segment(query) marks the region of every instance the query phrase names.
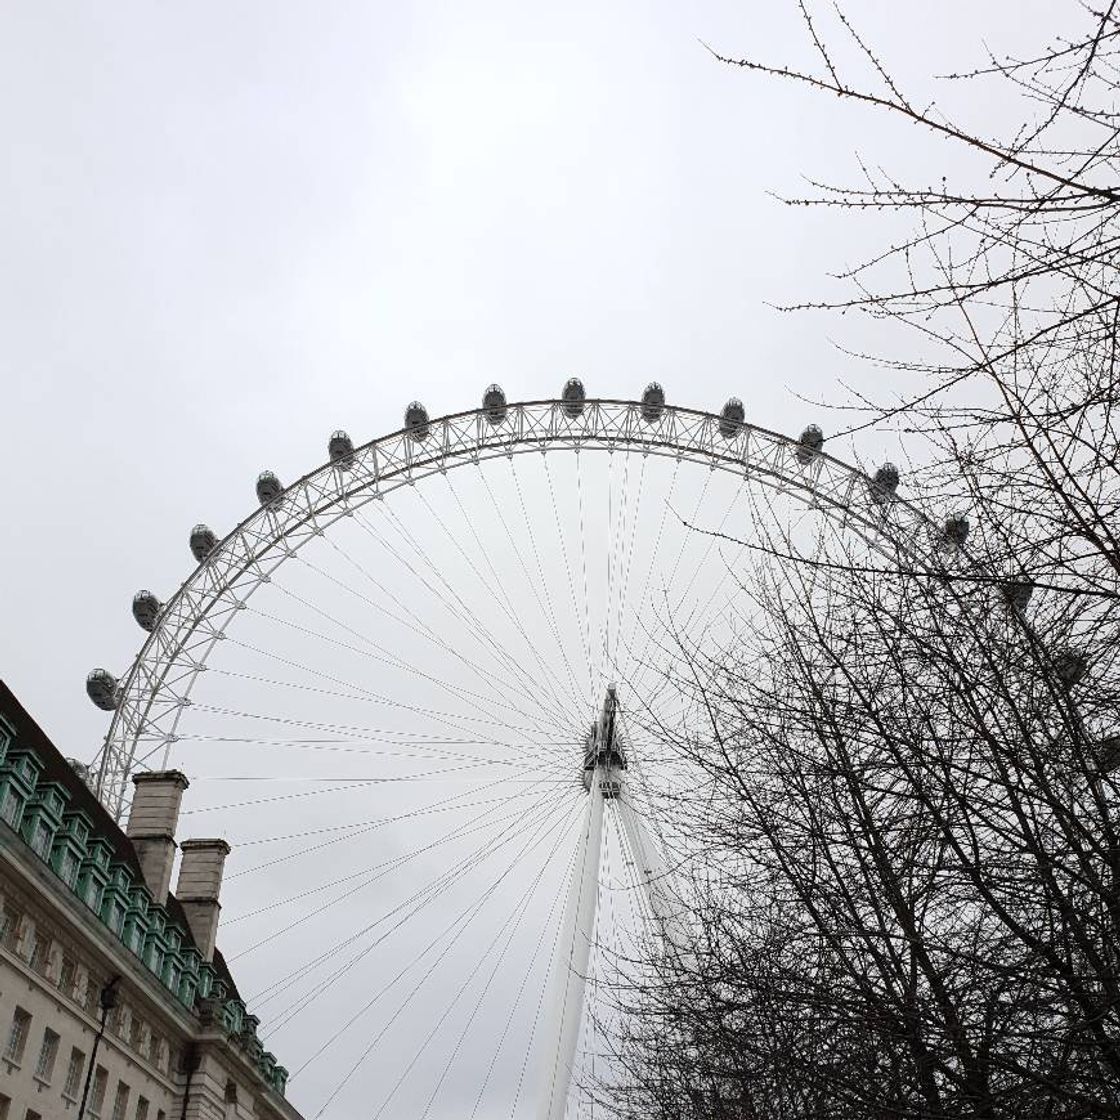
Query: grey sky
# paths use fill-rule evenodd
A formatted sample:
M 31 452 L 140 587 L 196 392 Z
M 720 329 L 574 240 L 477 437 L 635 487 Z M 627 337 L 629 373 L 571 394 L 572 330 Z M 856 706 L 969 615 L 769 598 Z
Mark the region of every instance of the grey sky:
M 839 355 L 831 340 L 875 341 L 873 334 L 823 318 L 781 315 L 766 305 L 829 292 L 824 276 L 883 240 L 873 224 L 779 205 L 767 192 L 800 192 L 799 176 L 852 177 L 855 151 L 893 154 L 896 167 L 938 179 L 937 146 L 910 129 L 718 65 L 702 46 L 793 62 L 806 57 L 791 5 L 769 2 L 376 3 L 195 5 L 0 3 L 0 380 L 0 472 L 3 488 L 0 672 L 67 754 L 92 756 L 106 724 L 82 693 L 85 671 L 101 663 L 121 673 L 140 644 L 128 601 L 141 586 L 167 597 L 190 568 L 187 532 L 199 520 L 223 533 L 252 507 L 255 474 L 269 466 L 287 482 L 324 459 L 328 433 L 342 426 L 359 442 L 398 427 L 405 403 L 419 397 L 434 415 L 474 406 L 491 380 L 515 400 L 554 396 L 567 376 L 579 374 L 593 396 L 629 397 L 656 378 L 675 402 L 716 409 L 732 393 L 745 399 L 748 420 L 793 434 L 811 419 L 832 430 L 840 421 L 797 397 L 836 397 L 836 378 L 878 389 L 877 374 Z M 1053 2 L 858 3 L 849 7 L 895 69 L 933 96 L 929 74 L 982 62 L 981 39 L 1010 51 L 1050 35 Z M 959 101 L 968 121 L 993 128 L 1002 107 Z M 872 461 L 887 445 L 868 438 L 854 451 Z

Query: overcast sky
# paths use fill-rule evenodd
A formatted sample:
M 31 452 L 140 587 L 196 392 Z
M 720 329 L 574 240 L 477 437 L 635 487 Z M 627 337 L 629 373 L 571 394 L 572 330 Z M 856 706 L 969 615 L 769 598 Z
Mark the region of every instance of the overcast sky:
M 92 756 L 106 723 L 84 696 L 83 676 L 95 664 L 124 672 L 142 637 L 128 611 L 133 591 L 150 585 L 166 598 L 190 569 L 187 533 L 200 520 L 224 533 L 254 506 L 253 479 L 266 466 L 290 481 L 324 459 L 327 436 L 341 426 L 359 443 L 398 427 L 407 401 L 419 397 L 434 415 L 473 407 L 492 380 L 514 400 L 556 396 L 566 376 L 581 375 L 591 396 L 630 397 L 656 378 L 675 402 L 716 410 L 732 393 L 743 398 L 750 421 L 795 435 L 811 419 L 834 431 L 840 420 L 812 401 L 841 399 L 838 382 L 891 389 L 833 346 L 850 329 L 833 318 L 779 314 L 768 305 L 830 293 L 827 276 L 885 240 L 888 227 L 779 204 L 771 194 L 805 191 L 801 176 L 850 181 L 857 152 L 921 178 L 955 170 L 944 149 L 917 132 L 718 64 L 703 46 L 787 63 L 808 60 L 791 2 L 751 0 L 421 3 L 64 4 L 0 0 L 0 471 L 4 496 L 0 538 L 0 672 L 67 755 Z M 852 3 L 859 24 L 923 101 L 939 92 L 930 75 L 983 62 L 983 42 L 1011 51 L 1054 35 L 1055 0 L 917 3 Z M 998 118 L 1000 106 L 961 100 L 960 112 L 981 129 Z M 888 446 L 871 439 L 833 451 L 874 461 Z

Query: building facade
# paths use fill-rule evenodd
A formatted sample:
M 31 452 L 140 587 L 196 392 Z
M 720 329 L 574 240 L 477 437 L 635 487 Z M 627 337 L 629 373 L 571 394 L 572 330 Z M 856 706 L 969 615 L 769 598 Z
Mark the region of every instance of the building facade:
M 176 771 L 138 775 L 127 826 L 123 831 L 6 687 L 0 681 L 0 1120 L 267 1120 L 301 1120 L 285 1097 L 287 1072 L 257 1039 L 258 1020 L 248 1011 L 216 945 L 221 877 L 228 846 L 221 839 L 176 840 L 179 805 L 188 780 Z M 175 893 L 170 885 L 176 850 L 182 852 Z

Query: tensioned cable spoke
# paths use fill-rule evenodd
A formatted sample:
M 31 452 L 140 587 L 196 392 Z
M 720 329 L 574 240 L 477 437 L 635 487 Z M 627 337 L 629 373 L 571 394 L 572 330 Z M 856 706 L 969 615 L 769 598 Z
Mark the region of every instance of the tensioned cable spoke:
M 370 868 L 363 869 L 363 881 L 324 903 L 320 903 L 312 910 L 247 947 L 229 959 L 236 960 L 288 933 L 310 920 L 317 918 L 340 902 L 349 901 L 360 891 L 384 878 L 388 874 L 414 859 L 444 844 L 461 839 L 485 828 L 484 820 L 494 812 L 490 809 L 421 848 L 392 858 Z M 407 901 L 376 922 L 363 928 L 366 933 L 407 905 Z M 256 997 L 258 1009 L 274 997 L 263 995 L 272 989 L 266 989 Z M 422 897 L 429 888 L 425 888 L 412 897 Z M 291 974 L 284 979 L 300 978 L 298 974 Z M 443 880 L 441 874 L 433 883 Z M 471 857 L 463 857 L 465 862 Z
M 556 912 L 563 896 L 559 891 L 554 893 L 551 905 L 539 933 L 511 1005 L 476 1097 L 469 1120 L 474 1120 L 489 1083 L 500 1054 L 529 981 L 537 967 L 537 963 L 547 932 L 553 930 L 553 949 L 560 933 L 559 923 L 555 922 Z M 531 1049 L 541 1005 L 538 999 L 537 1012 L 534 1016 L 527 1046 Z M 578 822 L 579 815 L 575 814 L 572 821 L 573 825 Z
M 501 699 L 481 694 L 438 678 L 380 648 L 375 642 L 311 605 L 312 610 L 322 615 L 333 624 L 357 637 L 378 651 L 378 653 L 329 636 L 313 629 L 283 618 L 266 613 L 256 608 L 250 608 L 257 617 L 261 617 L 331 645 L 368 657 L 372 660 L 405 671 L 430 682 L 443 691 L 461 701 L 470 700 L 503 708 L 515 712 L 523 718 L 532 719 L 531 715 L 517 705 Z M 289 591 L 289 595 L 299 601 L 301 597 Z M 281 590 L 286 590 L 275 584 Z
M 404 1009 L 431 975 L 439 964 L 447 954 L 451 946 L 449 945 L 424 975 L 402 1003 L 393 1017 L 389 1019 L 382 1029 L 371 1041 L 347 1074 L 324 1103 L 317 1115 L 321 1115 L 325 1109 L 349 1081 L 355 1072 L 357 1071 L 399 1016 L 400 1012 Z M 468 924 L 477 914 L 481 908 L 481 906 L 497 889 L 502 879 L 516 866 L 519 861 L 519 857 L 515 856 L 514 860 L 508 865 L 506 872 L 492 883 L 483 895 L 476 903 L 471 905 L 468 909 L 470 916 L 467 920 Z M 537 881 L 539 877 L 534 877 L 530 882 L 529 889 L 526 893 L 526 898 L 531 898 L 532 893 L 537 887 Z M 370 1001 L 368 1005 L 359 1011 L 350 1021 L 346 1026 L 347 1028 L 354 1023 L 361 1014 L 363 1014 L 374 1001 Z M 544 867 L 547 867 L 548 863 L 566 832 L 561 831 L 556 845 L 553 850 L 546 859 Z M 399 1087 L 400 1082 L 396 1085 L 385 1103 L 387 1104 Z M 465 926 L 458 931 L 455 937 L 456 941 L 462 933 Z M 490 950 L 483 954 L 482 960 L 484 961 Z M 401 1077 L 407 1076 L 408 1069 Z M 543 836 L 538 843 L 543 842 Z M 499 935 L 503 932 L 499 929 Z M 563 820 L 559 823 L 563 825 Z M 317 1057 L 321 1050 L 315 1056 Z M 337 1038 L 338 1034 L 333 1037 Z
M 269 868 L 313 853 L 340 842 L 345 842 L 377 830 L 391 824 L 450 811 L 474 808 L 480 805 L 496 805 L 535 795 L 537 790 L 513 791 L 480 801 L 463 802 L 463 798 L 477 791 L 469 790 L 454 794 L 432 805 L 372 821 L 364 822 L 357 826 L 337 826 L 341 829 L 353 829 L 342 836 L 337 836 L 309 847 L 301 847 L 296 851 L 244 869 L 227 878 L 232 880 L 241 876 L 255 873 Z M 245 915 L 225 921 L 227 925 L 246 917 L 270 911 L 290 900 L 283 899 Z M 504 783 L 499 779 L 492 783 L 487 783 L 487 789 L 496 788 Z M 305 891 L 296 897 L 306 897 L 310 892 Z M 297 837 L 306 837 L 309 833 L 293 834 Z M 419 851 L 429 851 L 433 844 Z M 409 853 L 407 858 L 413 858 L 413 853 Z M 346 875 L 345 880 L 353 878 Z M 406 857 L 394 857 L 402 860 Z M 326 830 L 316 830 L 320 833 Z
M 415 623 L 401 619 L 370 598 L 348 584 L 331 576 L 304 559 L 305 564 L 336 586 L 404 625 L 409 631 L 417 635 L 437 649 L 449 653 L 483 682 L 502 690 L 505 682 L 498 678 L 495 673 L 468 656 L 449 640 L 446 634 L 438 634 L 424 623 Z M 475 634 L 476 638 L 483 643 L 482 649 L 493 656 L 493 651 L 488 648 L 482 635 L 468 628 L 467 633 Z M 502 662 L 508 670 L 511 660 L 507 657 Z
M 476 866 L 514 838 L 506 837 L 495 844 L 488 845 L 488 850 L 479 850 L 441 878 L 434 881 L 386 915 L 384 920 L 395 915 L 407 906 L 413 906 L 387 930 L 311 990 L 299 997 L 278 1015 L 269 1025 L 269 1030 L 278 1031 L 334 986 L 339 979 L 347 974 L 371 952 L 445 893 L 449 885 L 447 879 L 460 873 L 463 866 Z M 516 847 L 513 859 L 506 871 L 498 878 L 499 883 L 525 855 L 526 849 Z M 518 838 L 526 829 L 521 829 L 517 831 Z
M 419 546 L 415 538 L 392 509 L 387 509 L 386 514 L 391 520 L 400 536 L 408 542 L 414 553 L 454 598 L 461 608 L 469 615 L 479 634 L 485 636 L 495 652 L 528 686 L 531 694 L 539 696 L 542 692 L 542 684 L 529 676 L 524 667 L 508 654 L 477 615 L 450 584 L 444 573 Z M 545 684 L 556 706 L 554 715 L 562 725 L 566 717 L 566 706 L 555 692 L 550 675 L 536 643 L 532 642 L 516 612 L 510 610 L 499 577 L 494 573 L 497 588 L 487 588 L 485 579 L 464 549 L 461 540 L 449 531 L 443 519 L 435 518 L 436 522 L 462 557 L 483 588 L 489 591 L 491 600 L 513 623 L 525 641 L 527 649 L 544 674 Z M 462 509 L 459 498 L 448 476 L 449 491 Z M 473 523 L 467 518 L 467 529 L 477 538 Z M 419 493 L 420 500 L 430 509 L 430 504 L 424 494 Z M 488 555 L 478 543 L 484 557 L 488 562 Z
M 548 614 L 553 635 L 561 654 L 571 687 L 572 702 L 579 703 L 579 686 L 569 659 L 566 646 L 559 636 L 556 611 L 551 589 L 551 581 L 545 576 L 535 533 L 532 532 L 532 520 L 526 506 L 519 478 L 511 460 L 510 465 L 511 474 L 516 489 L 524 523 L 529 529 L 530 541 L 541 585 L 544 589 L 548 605 Z
M 294 744 L 373 742 L 415 747 L 429 747 L 434 753 L 422 755 L 399 752 L 402 757 L 419 757 L 464 759 L 473 757 L 457 751 L 439 751 L 440 747 L 461 746 L 494 746 L 504 750 L 517 749 L 523 757 L 543 753 L 525 748 L 545 748 L 545 753 L 551 753 L 548 748 L 564 746 L 563 742 L 547 739 L 523 738 L 513 742 L 491 738 L 471 737 L 456 738 L 411 732 L 412 738 L 402 738 L 407 732 L 386 728 L 374 728 L 312 720 L 304 720 L 265 713 L 247 712 L 215 705 L 195 704 L 195 711 L 277 724 L 282 726 L 333 733 L 333 738 L 278 738 L 222 736 L 202 734 L 186 735 L 179 738 L 208 742 L 236 742 Z M 366 753 L 383 753 L 391 756 L 394 752 L 371 752 Z
M 273 651 L 230 637 L 229 643 L 311 676 L 355 690 L 360 694 L 357 699 L 427 717 L 458 731 L 464 731 L 457 721 L 482 723 L 518 732 L 526 732 L 530 729 L 468 713 L 453 713 L 416 704 L 408 703 L 366 690 L 361 686 L 278 654 Z M 314 687 L 243 674 L 225 673 L 230 676 L 268 684 L 287 690 L 320 691 Z M 223 669 L 213 669 L 214 674 L 223 674 Z
M 678 569 L 690 538 L 685 534 L 682 539 L 673 564 L 665 583 L 665 593 L 668 594 L 668 589 L 673 587 Z M 709 471 L 705 478 L 701 492 L 697 499 L 690 521 L 695 523 L 699 514 L 700 509 L 706 497 L 714 472 Z M 647 640 L 637 658 L 638 665 L 642 664 L 649 646 L 649 632 L 647 629 Z M 643 671 L 639 669 L 638 677 L 632 682 L 636 688 L 641 686 Z
M 254 997 L 258 1009 L 285 990 L 290 982 L 300 978 L 408 906 L 415 907 L 385 934 L 365 948 L 320 983 L 311 993 L 300 997 L 287 1010 L 280 1013 L 282 1019 L 269 1025 L 277 1030 L 289 1016 L 304 1008 L 311 999 L 317 998 L 361 959 L 406 921 L 438 898 L 466 870 L 505 846 L 512 843 L 536 826 L 537 819 L 555 809 L 557 798 L 555 791 L 550 791 L 538 800 L 538 804 L 524 814 L 518 825 L 497 837 L 491 837 L 445 872 L 437 876 L 389 912 L 333 946 L 300 968 L 276 981 Z
M 591 644 L 590 621 L 590 601 L 588 583 L 585 518 L 584 509 L 582 477 L 582 461 L 578 446 L 575 451 L 576 461 L 577 495 L 579 518 L 579 530 L 580 552 L 583 592 L 583 608 L 585 639 L 585 646 L 590 652 Z M 594 665 L 592 664 L 592 690 L 595 695 L 598 689 L 594 676 Z
M 542 455 L 549 492 L 551 507 L 564 562 L 566 576 L 571 598 L 573 614 L 578 617 L 579 611 L 571 563 L 569 558 L 566 538 L 561 528 L 555 490 L 547 456 Z M 594 690 L 593 668 L 590 647 L 585 629 L 576 627 L 583 643 L 588 679 L 589 694 L 593 694 Z
M 566 703 L 556 692 L 551 673 L 543 660 L 538 643 L 532 641 L 518 612 L 511 609 L 507 589 L 502 586 L 501 578 L 494 567 L 489 551 L 483 544 L 473 520 L 469 517 L 451 477 L 447 476 L 446 480 L 449 492 L 454 499 L 463 523 L 477 546 L 479 553 L 495 581 L 496 596 L 499 608 L 517 630 L 531 655 L 540 667 L 555 702 L 569 719 L 571 706 L 576 697 L 570 696 Z M 453 538 L 458 549 L 480 582 L 485 586 L 485 581 L 478 569 L 466 554 L 457 538 Z M 508 536 L 510 532 L 487 482 L 487 489 Z M 553 636 L 562 652 L 563 648 L 553 622 L 552 630 Z M 443 525 L 449 536 L 451 532 Z M 526 570 L 522 559 L 522 570 Z
M 495 959 L 494 964 L 462 1029 L 454 1047 L 426 1104 L 420 1120 L 425 1120 L 476 1018 L 525 916 L 530 900 L 537 890 L 539 878 L 543 873 L 543 867 L 540 874 L 530 880 L 513 920 L 509 925 L 509 931 L 505 944 Z M 563 831 L 546 858 L 545 869 L 555 855 L 564 834 Z M 559 898 L 557 894 L 549 911 L 550 919 Z M 498 939 L 495 940 L 482 959 L 491 952 Z M 466 982 L 461 990 L 466 991 Z
M 386 550 L 430 592 L 437 595 L 452 614 L 456 616 L 462 611 L 469 621 L 464 631 L 478 642 L 507 669 L 511 670 L 535 689 L 535 684 L 517 660 L 511 657 L 478 615 L 451 586 L 442 572 L 419 546 L 414 537 L 394 513 L 390 519 L 391 525 L 421 563 L 425 565 L 454 598 L 456 603 L 451 603 L 438 588 L 434 587 L 420 575 L 416 568 L 402 557 L 383 536 L 377 534 L 361 512 L 355 511 L 355 521 L 378 546 Z M 426 497 L 421 492 L 420 496 L 433 516 L 433 521 L 446 531 L 445 522 L 432 511 Z M 512 618 L 502 596 L 494 596 L 500 607 Z M 397 600 L 402 609 L 415 618 L 415 613 Z M 366 572 L 367 577 L 380 589 L 383 585 Z M 448 534 L 454 545 L 461 550 L 460 542 Z
M 674 465 L 669 488 L 659 522 L 654 545 L 638 601 L 640 607 L 644 607 L 660 550 L 666 522 L 671 506 L 677 483 L 680 466 L 679 458 Z M 625 645 L 627 649 L 632 649 L 635 630 L 644 614 L 644 609 L 639 609 L 635 613 Z
M 317 1058 L 364 1015 L 450 933 L 459 927 L 434 963 L 409 993 L 391 1019 L 385 1023 L 380 1033 L 371 1041 L 370 1048 L 375 1045 L 416 995 L 422 985 L 445 957 L 466 928 L 478 914 L 484 904 L 501 886 L 501 878 L 495 878 L 480 897 L 467 903 L 446 926 L 364 1005 L 357 1011 L 300 1066 L 292 1076 L 296 1076 Z M 533 879 L 531 885 L 534 889 L 565 836 L 562 831 L 539 873 Z M 546 834 L 539 838 L 535 847 L 547 838 Z

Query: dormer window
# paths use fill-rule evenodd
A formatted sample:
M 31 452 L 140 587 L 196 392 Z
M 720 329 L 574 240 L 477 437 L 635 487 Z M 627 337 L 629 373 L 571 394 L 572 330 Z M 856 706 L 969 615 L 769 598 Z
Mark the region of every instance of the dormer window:
M 58 873 L 60 877 L 69 887 L 73 888 L 77 879 L 80 865 L 79 859 L 70 847 L 64 847 L 59 855 L 58 864 Z
M 9 787 L 0 792 L 0 818 L 14 829 L 18 828 L 23 808 L 23 799 L 15 790 Z
M 31 828 L 30 845 L 33 851 L 43 859 L 48 858 L 53 837 L 53 831 L 48 823 L 40 816 L 35 821 Z
M 106 912 L 106 923 L 112 932 L 119 935 L 122 929 L 125 913 L 124 907 L 119 901 L 115 899 L 109 903 Z
M 88 906 L 95 911 L 100 909 L 102 886 L 97 880 L 91 877 L 87 883 L 85 895 L 85 901 Z
M 175 958 L 170 957 L 167 968 L 166 977 L 166 984 L 171 991 L 177 994 L 179 989 L 182 977 L 181 967 Z

